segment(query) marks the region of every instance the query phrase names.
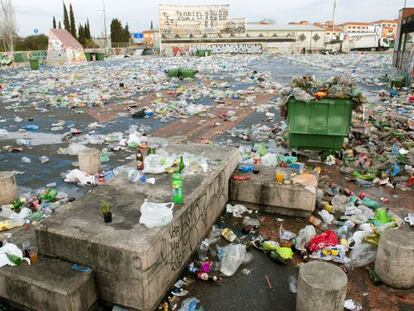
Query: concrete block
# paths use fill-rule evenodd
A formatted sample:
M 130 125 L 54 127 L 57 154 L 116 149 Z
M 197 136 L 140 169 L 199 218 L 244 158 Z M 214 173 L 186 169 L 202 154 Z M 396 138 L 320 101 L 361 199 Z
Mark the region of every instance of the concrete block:
M 184 186 L 185 204 L 174 208 L 173 221 L 165 227 L 149 229 L 139 223 L 140 207 L 145 199 L 155 202 L 171 202 L 171 176 L 165 174 L 155 175 L 156 185 L 144 185 L 132 184 L 127 180 L 127 176 L 120 175 L 114 178 L 109 184 L 89 193 L 82 198 L 60 209 L 55 216 L 47 219 L 37 231 L 37 236 L 40 254 L 75 262 L 93 267 L 96 274 L 96 286 L 101 299 L 127 307 L 140 310 L 153 310 L 157 304 L 182 271 L 191 255 L 196 249 L 198 244 L 206 235 L 223 210 L 228 199 L 228 182 L 239 161 L 239 150 L 201 145 L 176 145 L 165 148 L 172 153 L 188 152 L 194 154 L 202 154 L 211 160 L 216 160 L 217 165 L 207 174 L 184 175 Z M 104 199 L 112 203 L 113 223 L 105 224 L 99 209 L 99 202 Z
M 91 175 L 97 174 L 100 170 L 100 152 L 98 149 L 94 148 L 89 148 L 80 152 L 79 151 L 78 157 L 79 165 L 79 169 L 84 172 Z
M 238 203 L 242 204 L 251 209 L 259 210 L 270 213 L 287 215 L 308 216 L 314 211 L 316 202 L 316 193 L 314 194 L 300 185 L 286 184 L 280 184 L 275 181 L 275 170 L 271 168 L 263 166 L 259 166 L 260 171 L 259 174 L 248 174 L 252 179 L 245 181 L 230 180 L 230 199 Z
M 16 199 L 18 195 L 17 192 L 17 187 L 14 173 L 9 171 L 0 171 L 0 204 L 7 204 Z
M 346 274 L 338 267 L 330 263 L 322 262 L 310 262 L 301 267 L 299 271 L 297 299 L 296 306 L 296 311 L 343 311 L 347 288 L 347 284 L 348 280 Z
M 97 296 L 92 273 L 83 273 L 72 270 L 70 263 L 64 262 L 57 260 L 45 258 L 41 258 L 38 263 L 31 266 L 24 263 L 18 267 L 3 267 L 0 271 L 0 296 L 25 308 L 46 311 L 85 311 L 95 304 Z
M 414 286 L 414 232 L 399 230 L 390 230 L 383 233 L 380 239 L 377 256 L 375 264 L 375 271 L 384 283 L 392 287 L 402 289 L 407 289 Z
M 25 310 L 60 311 L 83 311 L 88 310 L 96 303 L 97 295 L 94 280 L 93 272 L 83 273 L 71 269 L 71 263 L 61 261 L 41 256 L 36 264 L 29 266 L 25 262 L 17 267 L 11 267 L 7 266 L 0 269 L 0 297 L 6 300 L 20 309 Z M 36 246 L 35 235 L 34 229 L 32 227 L 28 230 L 21 228 L 13 231 L 12 242 L 20 246 L 23 241 L 29 241 L 32 246 Z

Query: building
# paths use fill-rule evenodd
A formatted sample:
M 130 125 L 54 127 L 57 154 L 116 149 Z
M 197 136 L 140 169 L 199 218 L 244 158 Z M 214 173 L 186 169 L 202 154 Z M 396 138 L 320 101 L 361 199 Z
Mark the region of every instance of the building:
M 151 30 L 146 30 L 142 32 L 143 34 L 143 45 L 147 48 L 152 48 L 159 49 L 160 47 L 160 34 L 159 29 L 149 29 Z
M 292 53 L 296 51 L 323 49 L 325 38 L 325 31 L 319 27 L 305 24 L 280 26 L 275 24 L 271 21 L 251 23 L 247 23 L 245 18 L 231 18 L 229 14 L 229 5 L 161 5 L 159 7 L 159 15 L 160 51 L 162 55 L 173 56 L 194 54 L 198 49 L 207 49 L 214 53 L 261 53 L 265 51 L 270 51 L 286 53 Z
M 49 32 L 48 50 L 47 57 L 47 61 L 48 65 L 55 66 L 63 65 L 78 64 L 85 63 L 86 59 L 82 45 L 73 37 L 70 33 L 63 29 L 51 29 Z
M 303 49 L 310 50 L 319 50 L 325 48 L 325 30 L 319 27 L 309 24 L 272 25 L 268 25 L 256 23 L 248 23 L 246 27 L 246 35 L 251 38 L 256 38 L 269 39 L 273 38 L 286 39 L 295 39 L 292 41 L 288 41 L 283 45 L 278 42 L 275 44 L 271 42 L 267 42 L 265 49 L 269 50 L 290 52 L 297 51 L 302 51 Z
M 369 23 L 373 26 L 378 27 L 381 29 L 381 38 L 387 38 L 385 39 L 395 40 L 397 34 L 397 30 L 398 24 L 399 23 L 398 19 L 394 19 L 396 20 L 380 20 Z
M 376 27 L 369 23 L 363 22 L 347 22 L 337 26 L 341 27 L 344 33 L 361 33 L 374 32 L 376 31 Z
M 414 74 L 414 8 L 404 8 L 399 11 L 399 21 L 397 29 L 397 33 L 394 48 L 393 65 L 397 70 L 400 74 L 406 76 L 410 84 L 413 82 Z

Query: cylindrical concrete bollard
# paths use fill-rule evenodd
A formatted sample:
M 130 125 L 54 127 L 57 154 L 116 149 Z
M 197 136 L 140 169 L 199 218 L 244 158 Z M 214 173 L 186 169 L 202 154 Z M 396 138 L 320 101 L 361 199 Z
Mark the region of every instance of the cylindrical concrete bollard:
M 347 284 L 348 280 L 346 274 L 338 267 L 332 264 L 324 262 L 310 262 L 301 267 L 299 273 L 296 306 L 296 311 L 343 311 L 347 288 Z
M 375 264 L 375 271 L 383 282 L 388 285 L 395 288 L 406 289 L 410 288 L 414 286 L 414 232 L 408 232 L 401 230 L 390 230 L 383 233 L 380 238 L 377 256 Z
M 16 199 L 18 195 L 17 192 L 17 187 L 14 173 L 9 171 L 1 171 L 0 174 L 0 204 L 7 204 Z
M 79 152 L 78 157 L 79 165 L 79 169 L 85 173 L 93 175 L 99 173 L 100 169 L 100 152 L 98 149 L 94 148 L 89 148 Z

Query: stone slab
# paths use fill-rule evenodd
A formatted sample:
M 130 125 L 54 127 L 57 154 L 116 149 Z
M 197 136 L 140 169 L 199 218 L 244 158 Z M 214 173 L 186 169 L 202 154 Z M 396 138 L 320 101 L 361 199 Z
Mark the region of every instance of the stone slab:
M 258 166 L 260 171 L 258 174 L 248 173 L 251 179 L 246 181 L 237 181 L 232 179 L 230 182 L 230 199 L 244 205 L 251 209 L 264 211 L 265 212 L 293 216 L 307 216 L 314 211 L 316 202 L 316 193 L 314 194 L 301 185 L 286 184 L 280 184 L 275 181 L 275 169 L 263 166 Z
M 40 253 L 53 257 L 75 262 L 93 267 L 96 274 L 96 286 L 101 299 L 138 310 L 153 310 L 157 304 L 182 270 L 193 252 L 222 212 L 228 199 L 228 188 L 229 179 L 239 161 L 238 149 L 222 148 L 205 145 L 174 145 L 166 148 L 167 152 L 176 153 L 188 152 L 197 155 L 203 155 L 217 164 L 210 166 L 211 171 L 207 174 L 185 175 L 184 180 L 185 205 L 174 207 L 174 217 L 172 222 L 165 227 L 149 229 L 139 223 L 140 208 L 145 199 L 155 202 L 169 202 L 171 198 L 171 177 L 166 174 L 156 175 L 156 185 L 139 185 L 129 183 L 125 176 L 117 176 L 108 184 L 90 192 L 81 199 L 60 209 L 56 215 L 46 220 L 37 231 L 37 236 Z M 113 222 L 105 225 L 98 206 L 104 198 L 112 204 Z
M 38 263 L 29 266 L 25 261 L 19 267 L 12 267 L 8 266 L 0 268 L 0 296 L 15 305 L 20 309 L 29 310 L 56 311 L 84 311 L 88 310 L 96 303 L 97 297 L 94 279 L 93 272 L 84 273 L 76 271 L 71 268 L 71 263 L 40 256 Z M 20 247 L 23 241 L 30 241 L 31 245 L 35 247 L 35 233 L 33 229 L 29 230 L 19 229 L 14 231 L 10 241 Z

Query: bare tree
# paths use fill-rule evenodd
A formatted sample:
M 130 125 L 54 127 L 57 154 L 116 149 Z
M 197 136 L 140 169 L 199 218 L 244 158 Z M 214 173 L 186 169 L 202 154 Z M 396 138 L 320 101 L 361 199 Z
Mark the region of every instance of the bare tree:
M 10 0 L 0 0 L 0 37 L 2 37 L 6 45 L 11 52 L 15 51 L 14 50 L 14 39 L 17 35 L 17 28 L 14 8 Z

